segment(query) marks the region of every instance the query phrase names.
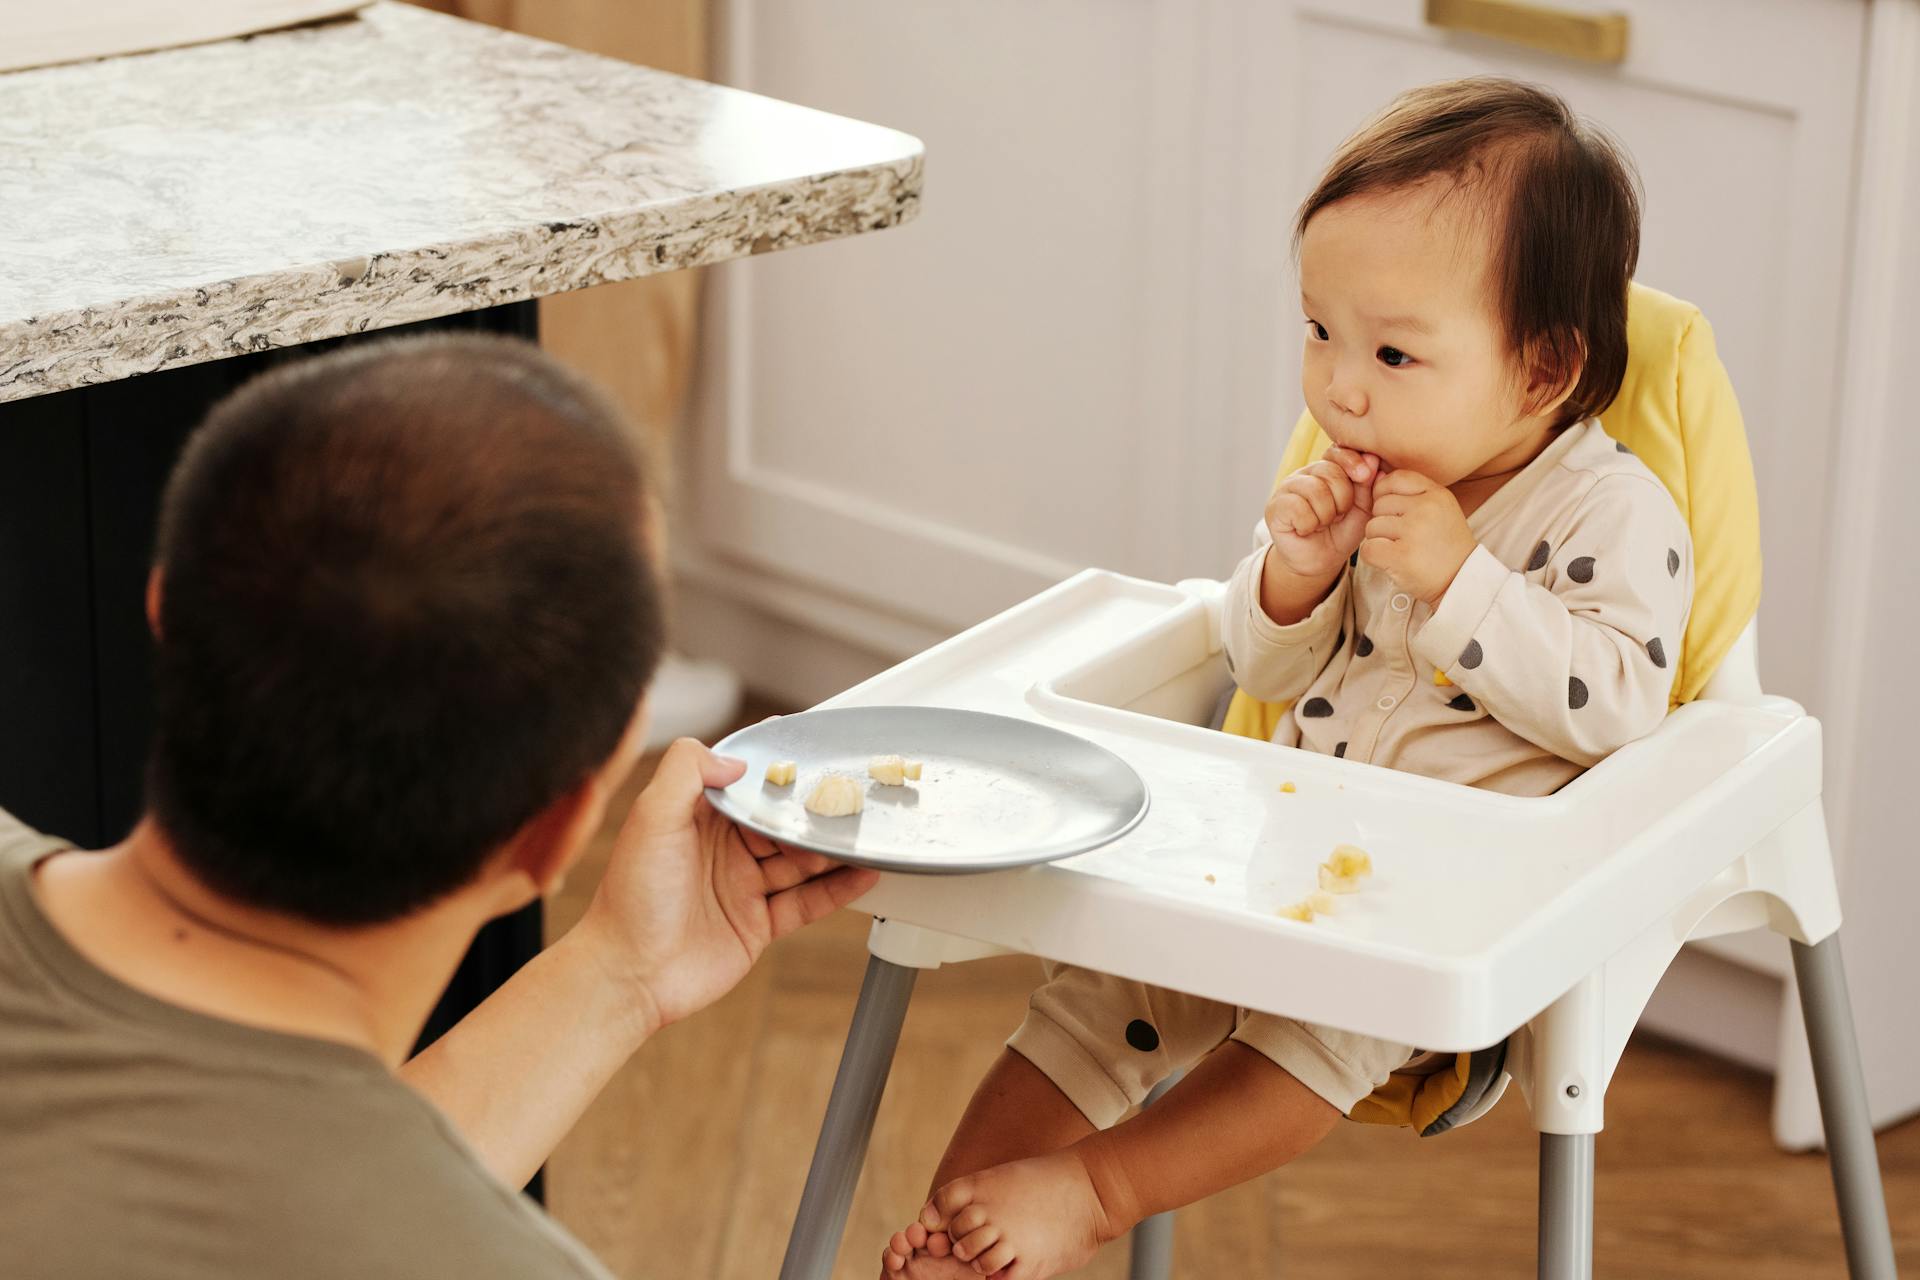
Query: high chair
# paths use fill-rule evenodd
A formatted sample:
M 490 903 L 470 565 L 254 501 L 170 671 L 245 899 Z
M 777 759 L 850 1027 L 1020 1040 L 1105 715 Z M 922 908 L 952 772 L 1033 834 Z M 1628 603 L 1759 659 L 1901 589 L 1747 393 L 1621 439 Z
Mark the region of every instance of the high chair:
M 783 1280 L 829 1277 L 917 971 L 1008 951 L 1032 954 L 1222 1001 L 1464 1056 L 1435 1099 L 1379 1094 L 1361 1104 L 1408 1111 L 1427 1133 L 1478 1117 L 1517 1081 L 1540 1135 L 1538 1275 L 1583 1280 L 1592 1275 L 1594 1135 L 1602 1128 L 1605 1089 L 1633 1027 L 1663 973 L 1686 940 L 1764 926 L 1790 938 L 1852 1277 L 1893 1277 L 1892 1245 L 1836 933 L 1841 917 L 1821 805 L 1821 728 L 1794 702 L 1760 692 L 1752 620 L 1760 589 L 1756 499 L 1742 424 L 1707 324 L 1693 307 L 1636 284 L 1631 298 L 1627 381 L 1602 422 L 1666 482 L 1693 529 L 1697 592 L 1667 721 L 1547 798 L 1514 798 L 1266 742 L 1279 710 L 1235 696 L 1222 733 L 1209 728 L 1232 685 L 1221 651 L 1222 583 L 1190 580 L 1171 587 L 1090 569 L 825 703 L 967 707 L 1057 724 L 1121 754 L 1148 782 L 1152 810 L 1134 831 L 1102 849 L 1050 864 L 974 876 L 888 875 L 855 905 L 871 914 L 870 959 L 781 1272 Z M 1331 918 L 1305 925 L 1274 913 L 1313 886 L 1315 865 L 1340 841 L 1370 850 L 1377 874 Z M 1170 1223 L 1162 1217 L 1135 1228 L 1135 1280 L 1166 1276 Z M 1328 447 L 1311 418 L 1301 418 L 1282 475 Z

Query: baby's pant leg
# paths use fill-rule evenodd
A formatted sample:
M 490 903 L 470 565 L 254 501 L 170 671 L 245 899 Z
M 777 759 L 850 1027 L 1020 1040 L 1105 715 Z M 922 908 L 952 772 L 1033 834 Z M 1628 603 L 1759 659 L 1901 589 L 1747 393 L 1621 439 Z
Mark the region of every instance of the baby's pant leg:
M 1237 1024 L 1230 1036 L 1271 1060 L 1344 1115 L 1416 1055 L 1414 1047 L 1259 1012 L 1236 1010 Z
M 1046 983 L 1030 998 L 1027 1018 L 1006 1044 L 1046 1075 L 1096 1128 L 1108 1128 L 1143 1100 L 1156 1084 L 1202 1058 L 1235 1030 L 1237 1012 L 1234 1006 L 1068 965 L 1045 962 Z

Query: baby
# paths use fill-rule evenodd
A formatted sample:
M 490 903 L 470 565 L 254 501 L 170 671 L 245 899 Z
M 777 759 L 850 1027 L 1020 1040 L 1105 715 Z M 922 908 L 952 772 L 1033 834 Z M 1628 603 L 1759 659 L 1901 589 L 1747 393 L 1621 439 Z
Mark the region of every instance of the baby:
M 1663 720 L 1692 598 L 1691 546 L 1685 521 L 1661 482 L 1596 421 L 1618 391 L 1625 366 L 1627 293 L 1639 249 L 1637 184 L 1625 158 L 1548 91 L 1507 80 L 1475 79 L 1413 90 L 1342 145 L 1294 223 L 1305 321 L 1304 398 L 1334 447 L 1278 485 L 1226 595 L 1225 649 L 1240 688 L 1258 699 L 1291 702 L 1275 742 L 1517 795 L 1544 796 Z M 883 1251 L 883 1276 L 1046 1278 L 1077 1267 L 1136 1223 L 1273 1169 L 1310 1148 L 1392 1073 L 1431 1061 L 1418 1050 L 1051 963 L 1027 1017 L 974 1096 L 936 1174 L 930 1203 Z M 1185 1067 L 1188 1074 L 1154 1106 L 1123 1120 L 1155 1084 Z

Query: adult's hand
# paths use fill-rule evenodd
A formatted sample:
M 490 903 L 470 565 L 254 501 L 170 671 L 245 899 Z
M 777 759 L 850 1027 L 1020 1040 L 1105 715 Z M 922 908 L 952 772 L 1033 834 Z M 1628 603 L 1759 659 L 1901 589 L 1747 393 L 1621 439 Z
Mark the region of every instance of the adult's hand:
M 718 999 L 742 979 L 771 941 L 826 915 L 865 893 L 878 879 L 877 871 L 837 865 L 820 854 L 785 848 L 733 824 L 710 807 L 703 788 L 728 785 L 743 775 L 744 763 L 717 756 L 692 738 L 673 743 L 619 831 L 607 873 L 579 926 L 593 942 L 613 978 L 632 984 L 650 1032 L 686 1017 Z

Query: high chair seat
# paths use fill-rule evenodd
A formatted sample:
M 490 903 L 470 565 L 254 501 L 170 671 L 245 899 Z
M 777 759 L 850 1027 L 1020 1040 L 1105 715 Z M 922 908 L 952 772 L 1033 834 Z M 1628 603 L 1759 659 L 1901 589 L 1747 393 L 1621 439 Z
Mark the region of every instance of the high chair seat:
M 1468 1053 L 1498 1045 L 1542 1135 L 1540 1275 L 1575 1280 L 1591 1276 L 1593 1135 L 1601 1128 L 1605 1085 L 1658 978 L 1688 938 L 1765 925 L 1791 938 L 1853 1275 L 1892 1276 L 1892 1252 L 1838 952 L 1839 907 L 1821 809 L 1820 726 L 1789 700 L 1760 695 L 1747 621 L 1757 589 L 1757 550 L 1750 545 L 1687 636 L 1690 701 L 1647 737 L 1618 751 L 1550 797 L 1518 799 L 1209 729 L 1230 680 L 1221 650 L 1222 583 L 1155 584 L 1091 569 L 823 704 L 912 704 L 973 708 L 1055 724 L 1116 751 L 1143 775 L 1153 799 L 1147 819 L 1112 845 L 1056 863 L 968 877 L 888 874 L 854 906 L 873 914 L 869 965 L 781 1273 L 784 1280 L 824 1280 L 830 1273 L 916 971 L 1012 950 L 1252 1008 L 1435 1050 Z M 1700 428 L 1689 404 L 1736 412 L 1698 313 L 1649 290 L 1635 292 L 1637 357 L 1649 356 L 1648 317 L 1662 316 L 1674 395 L 1665 401 L 1629 370 L 1631 400 L 1677 406 L 1677 473 L 1655 434 L 1629 444 L 1687 497 L 1701 582 L 1728 565 L 1720 550 L 1752 537 L 1751 476 L 1739 427 Z M 1332 917 L 1305 924 L 1274 914 L 1313 885 L 1316 865 L 1339 842 L 1370 851 L 1376 875 Z M 1165 1220 L 1136 1227 L 1135 1277 L 1164 1277 Z M 1730 476 L 1732 499 L 1705 491 Z

